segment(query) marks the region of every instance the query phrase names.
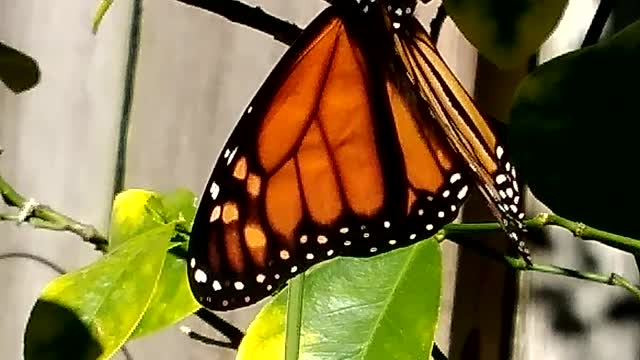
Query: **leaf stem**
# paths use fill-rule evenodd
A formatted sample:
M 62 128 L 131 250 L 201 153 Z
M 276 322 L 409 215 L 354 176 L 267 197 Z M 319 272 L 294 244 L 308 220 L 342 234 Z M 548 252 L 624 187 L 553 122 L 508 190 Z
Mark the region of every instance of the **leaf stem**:
M 205 10 L 222 16 L 232 22 L 244 25 L 270 35 L 276 40 L 281 42 L 287 45 L 291 45 L 303 30 L 292 23 L 285 21 L 266 12 L 259 7 L 253 7 L 236 0 L 218 0 L 214 1 L 206 0 L 177 0 L 178 2 Z
M 288 288 L 288 297 L 286 323 L 285 346 L 285 360 L 298 360 L 299 355 L 300 337 L 302 317 L 303 298 L 304 286 L 304 279 L 305 275 L 303 272 L 289 281 Z

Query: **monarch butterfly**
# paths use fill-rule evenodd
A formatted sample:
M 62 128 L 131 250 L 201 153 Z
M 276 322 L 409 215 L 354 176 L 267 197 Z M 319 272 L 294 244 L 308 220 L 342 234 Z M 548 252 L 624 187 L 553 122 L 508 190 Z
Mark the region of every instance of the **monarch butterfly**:
M 226 143 L 209 179 L 194 222 L 188 253 L 188 275 L 192 293 L 202 305 L 212 310 L 229 310 L 253 304 L 277 290 L 286 280 L 316 263 L 338 256 L 368 257 L 412 244 L 433 234 L 446 224 L 454 220 L 472 185 L 476 184 L 487 199 L 494 213 L 528 262 L 528 251 L 519 236 L 524 229 L 521 196 L 515 170 L 488 124 L 438 53 L 425 30 L 413 16 L 417 0 L 349 0 L 329 7 L 316 17 L 278 63 L 248 106 Z

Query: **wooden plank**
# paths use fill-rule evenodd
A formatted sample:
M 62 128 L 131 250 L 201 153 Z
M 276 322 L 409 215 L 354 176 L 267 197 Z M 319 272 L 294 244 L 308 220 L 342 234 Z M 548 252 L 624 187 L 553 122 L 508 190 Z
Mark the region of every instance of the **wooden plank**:
M 0 0 L 0 39 L 34 57 L 39 62 L 42 73 L 41 83 L 34 89 L 17 97 L 0 85 L 0 143 L 6 150 L 0 159 L 2 174 L 21 192 L 85 222 L 94 224 L 104 231 L 109 220 L 117 124 L 121 110 L 121 86 L 127 45 L 130 1 L 117 2 L 106 18 L 100 33 L 95 37 L 91 32 L 91 21 L 96 5 L 94 1 L 70 0 L 48 5 L 36 0 Z M 4 359 L 22 359 L 23 332 L 30 310 L 41 290 L 57 274 L 44 265 L 28 260 L 0 260 L 0 308 L 0 356 Z M 0 223 L 0 253 L 23 252 L 41 256 L 67 269 L 75 269 L 97 258 L 99 254 L 72 235 L 32 229 L 27 225 L 19 227 L 9 223 Z

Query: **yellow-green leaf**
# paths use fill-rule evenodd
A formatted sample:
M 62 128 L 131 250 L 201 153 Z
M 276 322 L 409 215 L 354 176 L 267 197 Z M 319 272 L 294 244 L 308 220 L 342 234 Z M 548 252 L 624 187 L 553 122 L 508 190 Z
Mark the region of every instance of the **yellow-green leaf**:
M 162 217 L 163 212 L 164 212 L 160 197 L 157 193 L 140 189 L 129 189 L 118 194 L 114 200 L 111 218 L 111 225 L 109 235 L 109 249 L 111 250 L 120 246 L 123 241 L 133 238 L 136 235 L 157 227 L 158 224 L 167 223 Z
M 193 297 L 188 284 L 185 260 L 174 253 L 185 255 L 187 246 L 186 242 L 172 248 L 167 256 L 157 287 L 145 314 L 131 337 L 140 337 L 162 329 L 179 321 L 196 311 L 200 306 Z M 176 228 L 184 232 L 189 232 L 196 212 L 196 196 L 190 191 L 183 188 L 161 195 L 163 219 L 176 223 Z M 177 233 L 183 237 L 177 239 L 187 238 L 185 233 Z
M 155 228 L 144 232 L 129 240 L 91 265 L 59 277 L 48 284 L 32 310 L 25 333 L 24 355 L 26 360 L 59 359 L 107 359 L 125 343 L 145 312 L 156 287 L 164 262 L 169 241 L 175 234 L 174 224 L 158 224 Z

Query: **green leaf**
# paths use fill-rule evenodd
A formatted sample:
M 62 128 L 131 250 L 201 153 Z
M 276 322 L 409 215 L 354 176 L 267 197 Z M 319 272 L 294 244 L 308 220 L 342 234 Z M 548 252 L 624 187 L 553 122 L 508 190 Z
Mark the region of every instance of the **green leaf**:
M 371 258 L 340 258 L 316 266 L 306 275 L 304 285 L 300 359 L 411 359 L 428 358 L 432 345 L 438 316 L 441 284 L 441 257 L 438 243 L 430 239 L 413 246 Z M 250 326 L 238 352 L 237 359 L 284 359 L 284 326 L 286 310 L 286 291 L 282 291 L 268 304 L 264 307 Z
M 185 260 L 170 252 L 167 256 L 158 285 L 148 308 L 138 326 L 131 336 L 133 338 L 144 336 L 176 323 L 197 310 L 200 306 L 193 297 L 187 279 L 187 273 Z M 191 191 L 184 189 L 178 189 L 160 196 L 161 209 L 156 209 L 156 213 L 161 213 L 164 221 L 175 222 L 176 228 L 186 232 L 190 232 L 196 210 L 196 197 Z M 182 242 L 174 251 L 181 254 L 186 254 L 187 244 Z M 183 239 L 187 236 L 182 233 L 178 233 Z
M 523 64 L 529 56 L 535 53 L 540 46 L 548 37 L 561 17 L 568 0 L 445 0 L 444 5 L 448 13 L 464 35 L 477 49 L 483 55 L 499 67 L 507 68 Z
M 640 201 L 640 194 L 637 190 L 639 179 L 633 168 L 637 163 L 640 122 L 637 87 L 640 81 L 640 22 L 636 22 L 612 38 L 590 47 L 564 55 L 542 65 L 522 83 L 515 97 L 511 112 L 510 143 L 513 159 L 535 195 L 556 213 L 601 229 L 633 237 L 640 238 L 635 211 L 627 211 L 630 205 Z
M 49 283 L 34 307 L 28 322 L 25 337 L 24 355 L 26 360 L 37 359 L 107 359 L 125 343 L 145 312 L 153 293 L 165 260 L 167 246 L 174 233 L 174 224 L 162 225 L 138 235 L 133 239 L 123 242 L 121 246 L 94 263 L 77 271 L 63 275 Z
M 172 192 L 164 194 L 161 197 L 162 204 L 164 208 L 164 213 L 167 221 L 175 221 L 181 229 L 182 229 L 186 232 L 190 232 L 192 227 L 196 212 L 197 198 L 194 193 L 186 189 L 178 189 Z
M 138 189 L 129 189 L 118 194 L 114 200 L 111 218 L 111 225 L 109 233 L 109 250 L 118 248 L 124 241 L 132 238 L 136 235 L 157 227 L 160 224 L 168 223 L 164 217 L 164 210 L 160 195 L 150 191 Z
M 165 261 L 161 276 L 154 294 L 144 315 L 137 327 L 131 336 L 133 338 L 144 336 L 180 321 L 200 308 L 200 306 L 193 297 L 188 283 L 187 274 L 187 267 L 184 260 L 169 252 Z M 186 247 L 184 244 L 180 247 L 186 252 Z
M 39 82 L 40 72 L 37 62 L 29 56 L 19 51 L 0 42 L 0 80 L 15 93 L 19 93 L 27 90 L 33 87 Z

